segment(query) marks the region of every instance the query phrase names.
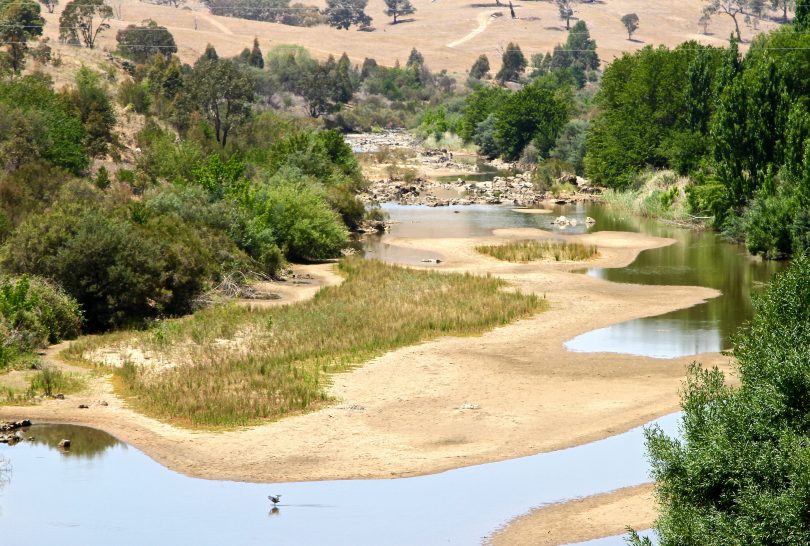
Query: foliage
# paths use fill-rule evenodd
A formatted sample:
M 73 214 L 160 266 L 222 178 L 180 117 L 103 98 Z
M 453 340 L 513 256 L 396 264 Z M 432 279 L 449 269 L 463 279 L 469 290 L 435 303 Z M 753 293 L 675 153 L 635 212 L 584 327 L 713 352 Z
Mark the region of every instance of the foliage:
M 130 25 L 116 33 L 116 38 L 120 52 L 138 63 L 145 63 L 152 55 L 161 55 L 165 57 L 170 57 L 177 52 L 177 47 L 171 33 L 164 27 L 158 25 L 154 20 L 148 20 L 140 25 Z
M 632 39 L 632 34 L 638 29 L 639 25 L 639 19 L 638 15 L 634 13 L 630 13 L 625 15 L 621 17 L 621 21 L 628 33 L 628 40 Z
M 483 79 L 487 77 L 490 71 L 490 63 L 488 58 L 486 54 L 481 54 L 472 66 L 469 72 L 469 76 L 473 79 L 479 80 Z
M 211 59 L 203 56 L 195 64 L 193 69 L 187 76 L 184 83 L 188 91 L 188 109 L 198 111 L 207 118 L 213 127 L 216 140 L 222 147 L 226 146 L 230 133 L 245 123 L 251 115 L 251 106 L 255 99 L 255 82 L 252 76 L 241 64 L 231 60 Z
M 808 488 L 808 393 L 810 389 L 810 258 L 796 258 L 790 269 L 773 280 L 765 295 L 757 300 L 754 320 L 734 340 L 735 369 L 740 381 L 740 388 L 727 387 L 722 372 L 692 367 L 682 395 L 683 413 L 683 440 L 668 438 L 659 428 L 647 430 L 647 442 L 661 510 L 656 526 L 661 546 L 703 543 L 708 536 L 712 543 L 722 546 L 741 543 L 787 545 L 807 543 L 810 539 L 810 528 L 806 516 Z
M 502 84 L 509 82 L 518 82 L 526 68 L 528 63 L 520 48 L 517 44 L 510 42 L 507 47 L 502 56 L 502 66 L 495 78 Z
M 397 24 L 399 22 L 398 18 L 404 15 L 409 15 L 415 13 L 416 9 L 409 0 L 384 0 L 386 8 L 385 12 L 388 17 L 393 17 L 393 24 Z
M 311 27 L 325 23 L 325 19 L 320 13 L 317 7 L 304 5 L 299 3 L 290 5 L 290 0 L 204 0 L 209 7 L 212 14 L 245 19 L 280 23 L 295 26 Z
M 59 21 L 60 31 L 59 35 L 62 42 L 77 45 L 83 44 L 88 48 L 92 49 L 99 34 L 111 27 L 107 21 L 113 17 L 113 11 L 111 7 L 105 4 L 103 0 L 72 0 L 64 8 Z
M 100 74 L 84 66 L 76 74 L 76 87 L 65 91 L 65 97 L 79 114 L 85 129 L 85 143 L 88 151 L 94 156 L 103 155 L 108 151 L 109 145 L 115 141 L 113 132 L 116 120 L 112 103 Z
M 657 168 L 676 167 L 683 173 L 693 167 L 707 154 L 705 136 L 714 108 L 713 91 L 724 51 L 688 41 L 675 49 L 646 47 L 635 53 L 625 53 L 605 70 L 596 100 L 600 113 L 593 122 L 587 139 L 586 174 L 598 184 L 621 188 L 630 186 L 635 174 L 647 167 Z
M 532 56 L 532 63 L 534 70 L 532 77 L 536 77 L 552 73 L 569 72 L 573 77 L 579 88 L 583 87 L 588 80 L 600 66 L 600 61 L 596 51 L 596 41 L 590 38 L 590 33 L 586 23 L 580 19 L 571 29 L 565 44 L 555 46 L 552 54 L 538 55 Z
M 566 86 L 558 87 L 556 81 L 551 78 L 543 78 L 534 81 L 519 91 L 508 96 L 498 109 L 495 125 L 495 138 L 505 158 L 512 160 L 517 159 L 527 144 L 533 142 L 542 156 L 546 156 L 556 141 L 570 114 L 572 101 L 570 90 Z
M 255 216 L 255 222 L 272 232 L 285 254 L 294 260 L 318 260 L 337 257 L 348 239 L 348 232 L 340 218 L 332 209 L 313 181 L 294 174 L 279 173 L 265 183 L 255 188 L 250 197 L 250 205 Z
M 232 248 L 221 238 L 172 214 L 156 217 L 149 216 L 141 203 L 117 203 L 89 185 L 71 185 L 57 205 L 39 215 L 29 217 L 13 234 L 3 249 L 3 265 L 11 273 L 37 275 L 54 280 L 79 302 L 86 315 L 88 327 L 93 331 L 165 314 L 185 313 L 190 309 L 193 299 L 228 260 L 222 257 Z
M 327 6 L 323 13 L 329 21 L 330 26 L 340 29 L 348 30 L 352 26 L 357 26 L 363 28 L 370 26 L 372 18 L 365 13 L 367 4 L 367 0 L 327 0 Z
M 5 44 L 6 53 L 0 59 L 0 69 L 6 64 L 16 75 L 24 68 L 25 56 L 28 51 L 28 42 L 32 39 L 42 35 L 45 22 L 40 13 L 40 5 L 32 0 L 0 0 L 0 43 Z
M 42 159 L 77 174 L 83 171 L 88 164 L 85 129 L 79 116 L 64 98 L 53 91 L 50 80 L 42 76 L 33 75 L 0 82 L 0 145 L 6 158 L 4 168 L 9 171 L 20 167 L 27 162 Z M 9 161 L 13 161 L 14 167 L 10 168 Z

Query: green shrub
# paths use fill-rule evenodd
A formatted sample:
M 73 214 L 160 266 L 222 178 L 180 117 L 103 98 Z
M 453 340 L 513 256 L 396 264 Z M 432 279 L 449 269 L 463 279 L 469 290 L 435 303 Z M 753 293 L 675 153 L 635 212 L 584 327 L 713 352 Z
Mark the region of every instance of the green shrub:
M 60 289 L 48 282 L 41 279 L 24 276 L 19 278 L 0 278 L 0 340 L 0 369 L 9 364 L 16 356 L 78 335 L 82 324 L 82 316 L 77 303 Z
M 279 245 L 291 259 L 306 260 L 318 260 L 337 257 L 348 239 L 348 232 L 338 216 L 331 208 L 324 197 L 311 185 L 302 180 L 290 180 L 277 177 L 257 187 L 251 197 L 252 206 L 258 224 L 267 227 L 274 235 Z
M 124 107 L 131 106 L 134 111 L 143 114 L 148 113 L 151 102 L 151 96 L 148 87 L 144 82 L 138 83 L 129 80 L 124 82 L 120 85 L 117 97 L 119 104 Z
M 739 388 L 729 387 L 719 369 L 704 370 L 693 364 L 682 394 L 683 416 L 682 439 L 668 438 L 657 426 L 647 431 L 647 444 L 661 512 L 655 526 L 662 546 L 710 543 L 719 546 L 750 544 L 789 545 L 810 543 L 810 522 L 807 518 L 807 499 L 809 494 L 810 440 L 808 429 L 810 381 L 810 257 L 796 258 L 788 271 L 774 278 L 766 294 L 756 300 L 754 320 L 734 338 L 735 373 L 740 383 Z

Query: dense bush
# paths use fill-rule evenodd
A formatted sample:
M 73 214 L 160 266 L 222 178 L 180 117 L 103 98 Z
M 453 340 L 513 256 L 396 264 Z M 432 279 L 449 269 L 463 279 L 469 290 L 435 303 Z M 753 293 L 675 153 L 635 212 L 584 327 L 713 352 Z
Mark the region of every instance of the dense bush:
M 775 278 L 766 294 L 756 301 L 756 313 L 752 323 L 734 339 L 737 374 L 741 384 L 739 388 L 727 387 L 722 372 L 692 367 L 683 394 L 683 440 L 668 438 L 657 428 L 648 431 L 647 439 L 661 512 L 656 524 L 662 546 L 711 543 L 718 546 L 746 544 L 793 545 L 810 543 L 810 521 L 807 517 L 807 500 L 810 496 L 810 358 L 810 258 L 799 257 L 787 272 Z
M 207 229 L 199 222 L 187 222 L 178 214 L 150 214 L 144 203 L 116 203 L 91 187 L 81 185 L 71 188 L 72 193 L 46 212 L 28 218 L 8 240 L 3 253 L 3 264 L 9 272 L 36 275 L 54 280 L 82 305 L 90 330 L 103 329 L 164 314 L 179 314 L 190 310 L 194 298 L 227 263 L 244 257 L 226 237 Z
M 43 279 L 23 277 L 18 278 L 0 277 L 0 337 L 0 369 L 8 365 L 14 357 L 23 353 L 46 346 L 78 335 L 82 324 L 82 316 L 77 303 L 58 288 Z
M 88 156 L 85 144 L 85 131 L 81 118 L 64 98 L 53 91 L 50 79 L 39 75 L 34 75 L 0 81 L 0 143 L 3 149 L 4 163 L 12 160 L 17 168 L 24 162 L 41 158 L 77 174 L 82 172 L 88 165 Z
M 315 181 L 294 172 L 280 172 L 265 183 L 255 188 L 250 198 L 250 203 L 258 225 L 264 226 L 272 232 L 279 245 L 290 258 L 296 260 L 317 260 L 337 257 L 348 240 L 348 232 L 340 218 L 329 205 L 325 197 L 318 190 Z

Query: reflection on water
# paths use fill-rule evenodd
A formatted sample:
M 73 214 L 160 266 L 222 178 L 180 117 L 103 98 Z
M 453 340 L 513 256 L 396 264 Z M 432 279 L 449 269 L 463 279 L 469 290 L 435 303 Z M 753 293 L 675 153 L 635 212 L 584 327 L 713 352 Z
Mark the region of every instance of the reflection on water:
M 56 449 L 60 441 L 67 439 L 71 441 L 70 449 L 60 450 L 63 456 L 72 458 L 89 459 L 100 457 L 109 449 L 120 445 L 125 449 L 126 445 L 121 443 L 113 437 L 105 432 L 93 428 L 71 425 L 49 424 L 42 424 L 23 429 L 22 433 L 25 438 L 32 437 L 34 445 L 41 445 Z
M 0 455 L 12 459 L 15 479 L 0 490 L 0 525 L 4 544 L 42 544 L 121 545 L 168 544 L 357 545 L 474 544 L 512 518 L 541 505 L 604 492 L 648 481 L 648 469 L 643 444 L 643 433 L 641 428 L 604 440 L 566 450 L 455 470 L 429 476 L 390 480 L 354 480 L 274 484 L 270 485 L 193 479 L 168 470 L 138 451 L 108 437 L 105 449 L 92 448 L 93 457 L 66 457 L 49 442 L 24 442 L 12 447 L 0 446 Z M 60 434 L 73 439 L 73 449 L 82 450 L 83 429 L 60 429 Z M 672 415 L 659 420 L 667 434 L 675 434 L 679 415 Z M 274 510 L 266 495 L 283 494 L 283 501 Z M 30 435 L 39 434 L 34 426 Z
M 718 289 L 723 295 L 704 304 L 659 316 L 630 321 L 586 333 L 568 342 L 566 346 L 572 351 L 629 353 L 660 358 L 670 358 L 726 349 L 732 334 L 752 316 L 751 293 L 768 282 L 771 275 L 785 267 L 785 263 L 764 261 L 750 257 L 743 247 L 726 243 L 715 233 L 708 231 L 701 232 L 674 227 L 658 222 L 615 213 L 601 205 L 556 206 L 553 213 L 543 215 L 518 213 L 506 206 L 413 207 L 394 205 L 383 206 L 395 223 L 390 230 L 391 237 L 431 238 L 488 236 L 497 228 L 537 228 L 556 232 L 561 235 L 583 233 L 589 231 L 629 231 L 676 239 L 676 244 L 667 247 L 645 251 L 628 267 L 613 269 L 591 268 L 587 274 L 614 282 L 639 284 L 703 286 Z M 415 263 L 427 257 L 427 253 L 380 248 L 386 246 L 384 237 L 370 240 L 367 255 L 394 262 Z M 578 220 L 578 225 L 561 231 L 551 223 L 558 214 Z M 591 229 L 583 224 L 588 215 L 597 220 Z

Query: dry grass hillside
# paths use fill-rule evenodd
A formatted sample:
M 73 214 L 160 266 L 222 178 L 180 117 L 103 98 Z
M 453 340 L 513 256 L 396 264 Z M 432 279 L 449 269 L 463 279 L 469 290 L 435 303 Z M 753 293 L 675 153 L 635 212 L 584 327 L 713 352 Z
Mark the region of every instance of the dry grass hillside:
M 210 15 L 202 5 L 193 1 L 183 8 L 157 6 L 144 1 L 128 0 L 113 2 L 122 19 L 111 21 L 112 28 L 99 38 L 99 47 L 114 49 L 116 29 L 151 18 L 172 31 L 179 46 L 179 55 L 186 63 L 195 60 L 209 43 L 214 44 L 222 56 L 236 55 L 257 36 L 264 51 L 275 45 L 286 43 L 299 44 L 308 48 L 318 57 L 345 52 L 358 64 L 366 57 L 373 57 L 383 64 L 392 65 L 398 60 L 405 61 L 412 46 L 417 47 L 425 56 L 431 69 L 445 69 L 460 73 L 468 69 L 476 58 L 484 52 L 494 61 L 509 41 L 518 42 L 527 55 L 548 51 L 566 38 L 565 23 L 560 20 L 555 2 L 513 0 L 518 19 L 510 19 L 508 7 L 472 0 L 412 0 L 417 9 L 412 21 L 392 26 L 383 12 L 384 0 L 370 0 L 367 11 L 374 19 L 375 32 L 341 31 L 326 27 L 303 28 Z M 705 36 L 698 24 L 703 0 L 600 0 L 576 5 L 576 17 L 585 20 L 598 44 L 601 57 L 607 62 L 623 52 L 638 49 L 647 44 L 663 44 L 671 46 L 692 39 L 723 46 L 734 27 L 729 17 L 716 16 Z M 638 13 L 641 27 L 630 42 L 619 18 L 626 13 Z M 54 15 L 43 13 L 49 24 L 45 34 L 56 41 L 60 7 Z M 743 26 L 743 37 L 748 40 L 757 31 Z M 762 21 L 758 30 L 766 30 L 775 26 L 774 22 Z

